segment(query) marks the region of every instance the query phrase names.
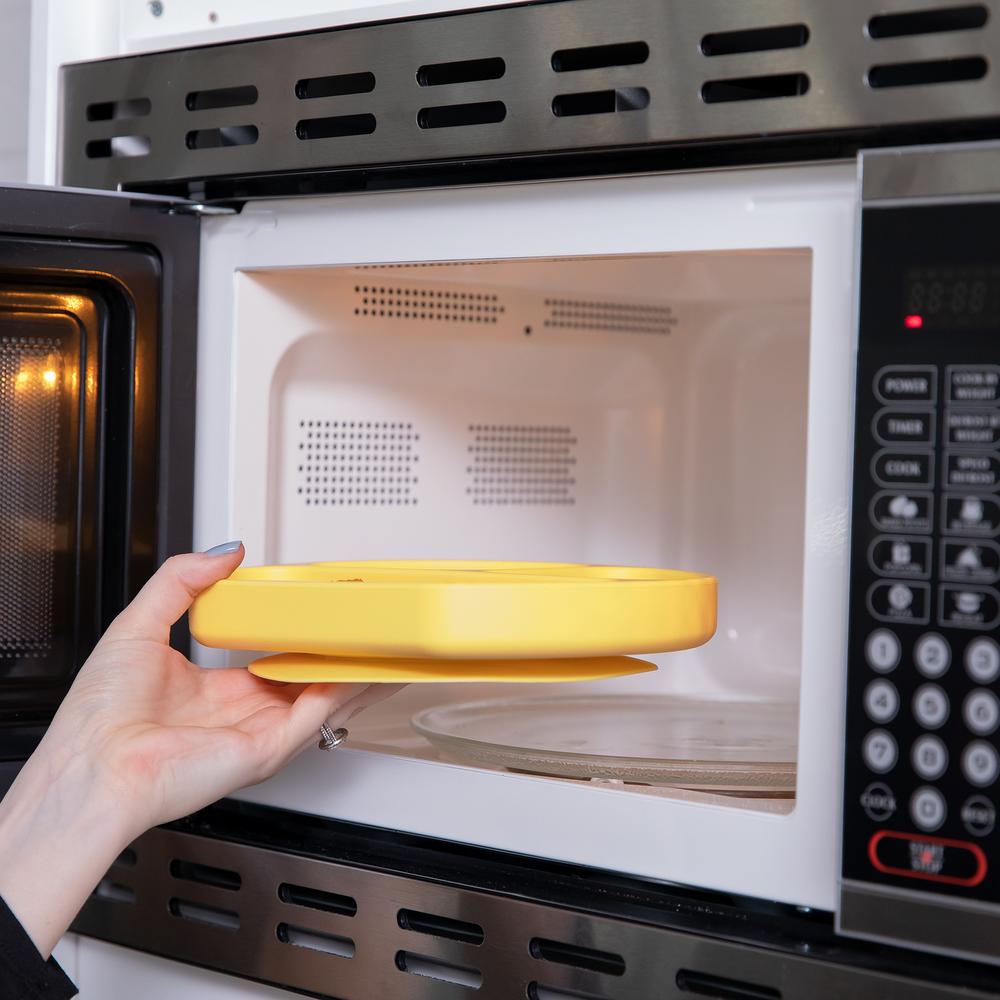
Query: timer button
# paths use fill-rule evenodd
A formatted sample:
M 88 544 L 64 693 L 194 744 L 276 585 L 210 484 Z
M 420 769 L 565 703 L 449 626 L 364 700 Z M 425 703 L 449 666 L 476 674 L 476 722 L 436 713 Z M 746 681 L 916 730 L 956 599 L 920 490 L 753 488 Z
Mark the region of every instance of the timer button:
M 868 664 L 872 669 L 880 673 L 889 673 L 898 665 L 901 653 L 900 641 L 894 633 L 887 629 L 880 628 L 871 633 L 865 643 L 865 657 Z
M 876 414 L 872 426 L 874 438 L 886 445 L 899 444 L 928 445 L 933 442 L 935 420 L 933 410 L 913 410 L 886 408 Z
M 949 367 L 947 371 L 947 398 L 950 403 L 992 403 L 1000 401 L 1000 366 L 992 365 L 963 365 Z
M 966 670 L 970 677 L 980 683 L 990 683 L 1000 675 L 1000 647 L 995 640 L 987 637 L 979 637 L 970 642 L 965 652 L 965 664 Z
M 877 373 L 874 382 L 874 390 L 877 397 L 884 403 L 917 402 L 934 402 L 936 395 L 936 369 L 931 366 L 886 366 Z

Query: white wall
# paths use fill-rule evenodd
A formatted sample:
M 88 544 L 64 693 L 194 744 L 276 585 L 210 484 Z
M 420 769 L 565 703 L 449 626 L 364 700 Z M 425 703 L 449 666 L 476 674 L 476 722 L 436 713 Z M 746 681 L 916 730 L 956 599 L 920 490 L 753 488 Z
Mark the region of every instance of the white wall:
M 0 94 L 2 98 L 0 105 L 0 181 L 22 182 L 26 179 L 28 103 L 28 47 L 30 8 L 30 0 L 0 0 Z

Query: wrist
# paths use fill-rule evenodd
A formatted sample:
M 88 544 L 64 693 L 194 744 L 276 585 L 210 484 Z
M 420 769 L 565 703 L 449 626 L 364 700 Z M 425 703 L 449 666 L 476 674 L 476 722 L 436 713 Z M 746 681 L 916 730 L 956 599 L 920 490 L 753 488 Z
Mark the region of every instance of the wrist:
M 118 810 L 98 764 L 83 756 L 61 755 L 43 742 L 18 776 L 0 805 L 0 892 L 44 957 L 48 955 L 106 870 L 133 836 L 127 817 Z

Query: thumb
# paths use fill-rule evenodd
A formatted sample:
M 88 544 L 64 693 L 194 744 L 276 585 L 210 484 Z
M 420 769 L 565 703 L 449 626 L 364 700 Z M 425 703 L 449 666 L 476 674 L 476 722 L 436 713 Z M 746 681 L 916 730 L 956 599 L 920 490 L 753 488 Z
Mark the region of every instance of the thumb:
M 116 618 L 105 633 L 107 640 L 138 639 L 167 643 L 171 626 L 187 611 L 195 598 L 203 591 L 215 583 L 229 576 L 241 562 L 245 554 L 242 542 L 234 541 L 218 546 L 205 552 L 176 555 L 166 560 L 144 586 L 133 600 Z

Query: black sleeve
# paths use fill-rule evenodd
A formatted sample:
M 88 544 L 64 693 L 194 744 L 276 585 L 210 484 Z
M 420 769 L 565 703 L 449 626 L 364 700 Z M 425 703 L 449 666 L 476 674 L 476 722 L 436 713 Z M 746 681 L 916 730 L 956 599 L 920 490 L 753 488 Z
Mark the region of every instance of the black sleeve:
M 4 901 L 0 897 L 0 1000 L 67 1000 L 77 994 L 77 990 L 54 959 L 44 961 L 31 939 Z

